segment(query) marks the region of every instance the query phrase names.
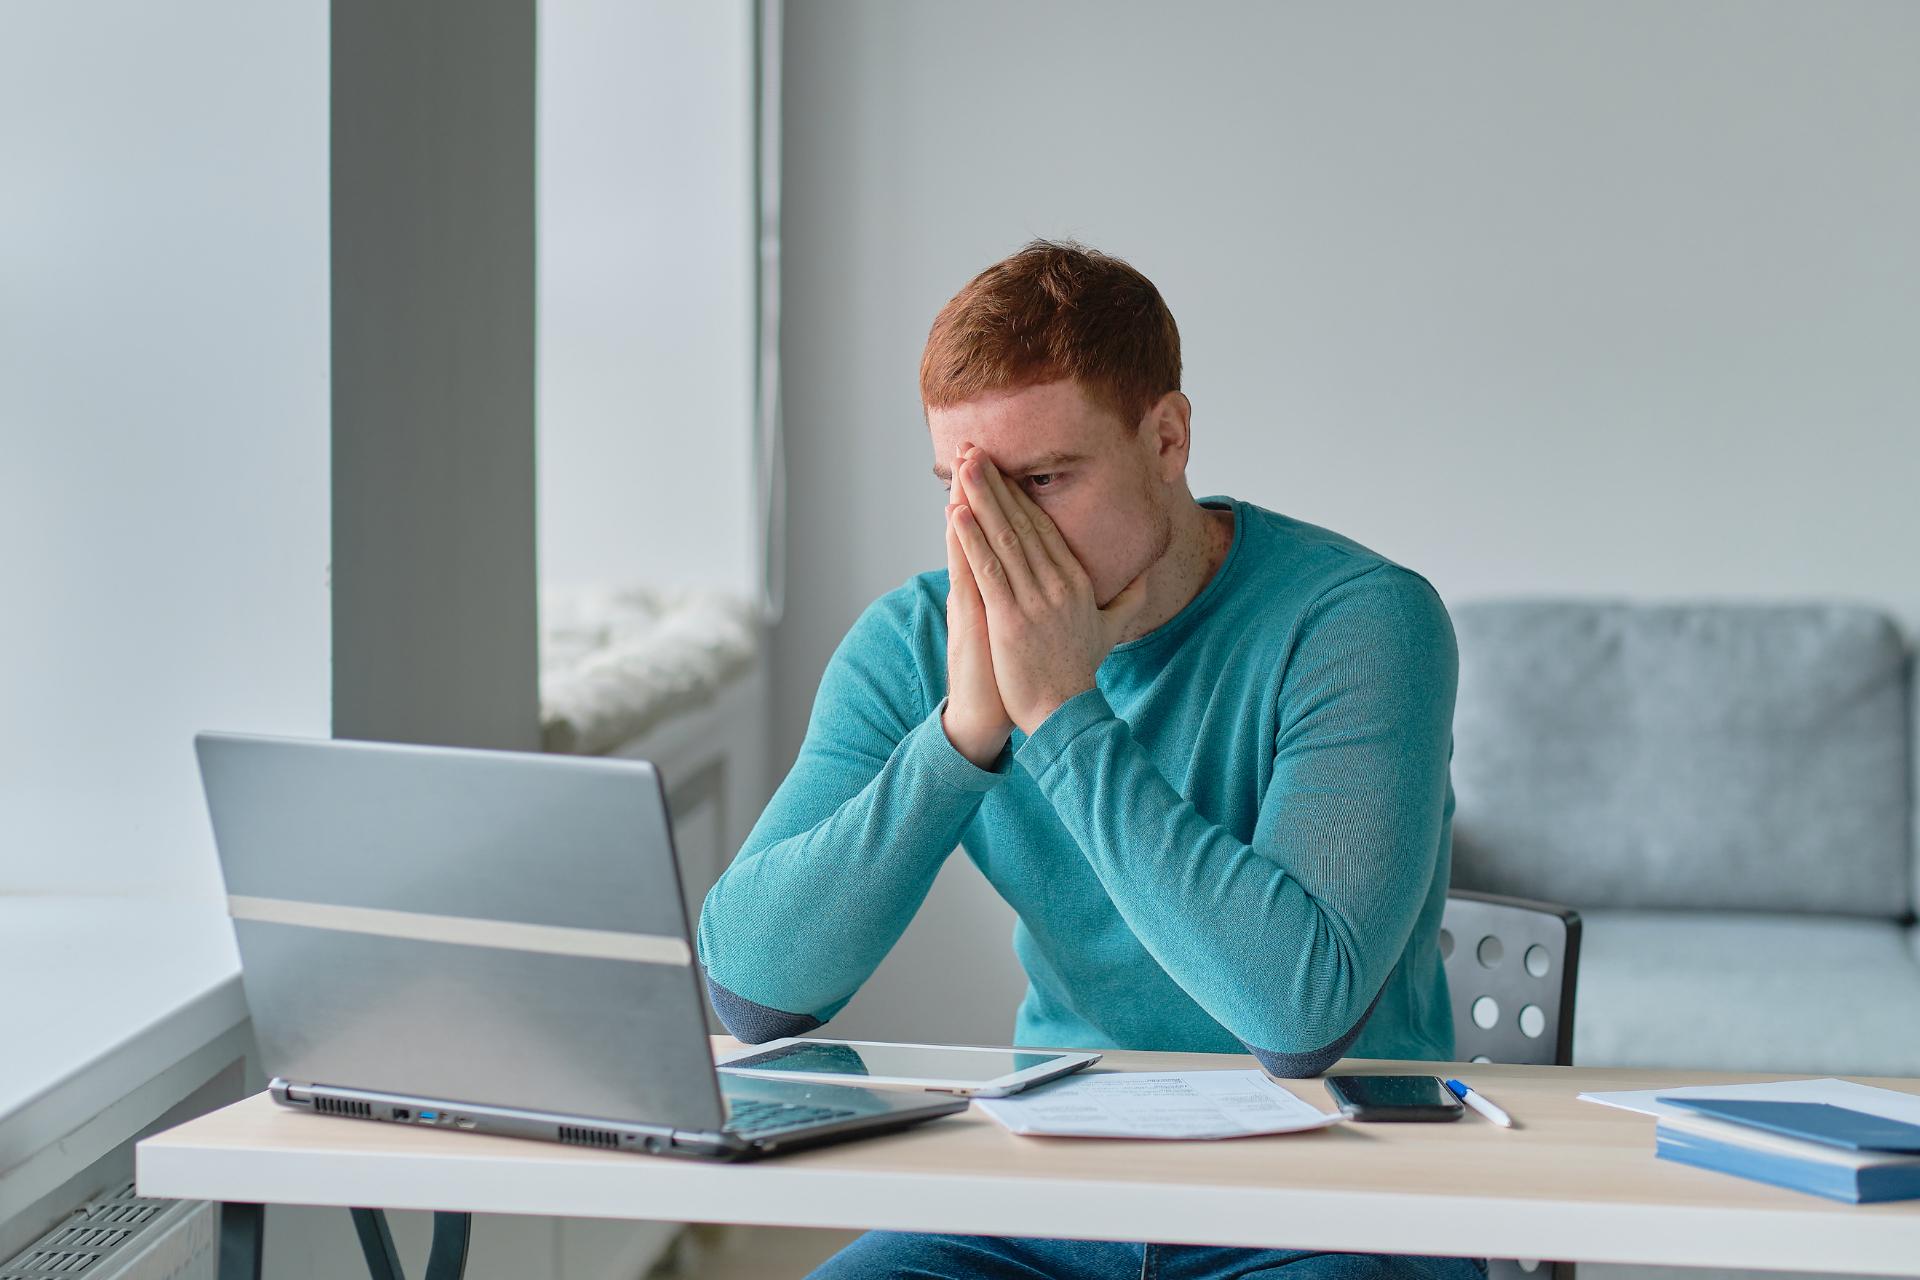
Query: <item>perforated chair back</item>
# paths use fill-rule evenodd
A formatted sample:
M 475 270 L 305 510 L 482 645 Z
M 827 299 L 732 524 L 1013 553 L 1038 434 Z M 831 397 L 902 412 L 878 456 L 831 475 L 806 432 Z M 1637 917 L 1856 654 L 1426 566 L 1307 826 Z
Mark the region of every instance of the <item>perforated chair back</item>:
M 1454 1012 L 1457 1060 L 1494 1063 L 1570 1065 L 1581 929 L 1579 913 L 1559 904 L 1463 890 L 1452 890 L 1444 911 L 1440 944 Z
M 1582 926 L 1577 911 L 1553 903 L 1463 890 L 1451 890 L 1444 910 L 1440 943 L 1454 1011 L 1456 1060 L 1537 1065 L 1571 1065 L 1576 984 Z M 1490 1258 L 1488 1280 L 1576 1280 L 1575 1265 L 1568 1261 Z

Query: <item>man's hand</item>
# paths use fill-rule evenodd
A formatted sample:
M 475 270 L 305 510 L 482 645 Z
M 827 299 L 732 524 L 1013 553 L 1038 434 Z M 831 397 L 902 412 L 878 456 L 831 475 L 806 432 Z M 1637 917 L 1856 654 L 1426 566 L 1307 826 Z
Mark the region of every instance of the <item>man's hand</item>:
M 978 447 L 969 450 L 955 469 L 955 485 L 963 485 L 964 503 L 949 516 L 984 608 L 994 677 L 1008 717 L 1030 736 L 1061 703 L 1094 686 L 1096 670 L 1145 601 L 1144 570 L 1103 610 L 1096 601 L 1089 576 L 1048 516 L 1016 485 L 1009 483 Z
M 946 509 L 946 543 L 950 582 L 947 609 L 949 644 L 948 669 L 948 705 L 942 717 L 942 726 L 956 750 L 980 768 L 989 769 L 1008 740 L 1013 724 L 1006 711 L 995 680 L 989 643 L 987 618 L 982 598 L 961 545 L 953 517 L 961 503 L 953 502 Z M 957 455 L 954 462 L 956 476 L 961 461 Z

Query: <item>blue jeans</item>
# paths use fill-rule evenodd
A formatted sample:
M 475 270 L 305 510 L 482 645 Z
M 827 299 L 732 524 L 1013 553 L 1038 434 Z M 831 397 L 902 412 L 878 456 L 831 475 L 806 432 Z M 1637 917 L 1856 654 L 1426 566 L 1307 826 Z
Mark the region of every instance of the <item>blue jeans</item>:
M 817 1268 L 808 1280 L 1123 1280 L 1375 1280 L 1486 1280 L 1487 1263 L 1478 1258 L 1378 1255 L 1286 1249 L 1267 1249 L 869 1231 Z

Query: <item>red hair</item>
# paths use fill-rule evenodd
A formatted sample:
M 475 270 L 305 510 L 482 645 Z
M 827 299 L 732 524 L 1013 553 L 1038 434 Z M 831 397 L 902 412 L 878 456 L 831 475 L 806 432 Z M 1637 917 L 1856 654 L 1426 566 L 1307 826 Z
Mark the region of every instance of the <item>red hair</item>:
M 926 408 L 944 408 L 992 393 L 1071 378 L 1095 402 L 1113 411 L 1131 429 L 1164 394 L 1180 389 L 1181 362 L 1179 336 L 1173 317 L 1152 282 L 1124 261 L 1071 242 L 1035 240 L 978 275 L 944 306 L 933 322 L 920 367 L 920 392 Z

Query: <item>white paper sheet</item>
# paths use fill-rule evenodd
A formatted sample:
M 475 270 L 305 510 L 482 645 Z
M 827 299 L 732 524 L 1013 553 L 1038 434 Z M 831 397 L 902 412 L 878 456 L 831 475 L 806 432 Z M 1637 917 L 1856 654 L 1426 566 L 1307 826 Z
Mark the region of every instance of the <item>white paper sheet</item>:
M 1578 1099 L 1656 1116 L 1697 1116 L 1693 1111 L 1653 1101 L 1658 1096 L 1823 1102 L 1891 1119 L 1920 1123 L 1920 1096 L 1834 1078 L 1820 1078 L 1737 1084 L 1688 1086 L 1662 1089 L 1580 1093 Z
M 1345 1116 L 1321 1112 L 1253 1069 L 1160 1073 L 1124 1072 L 1083 1072 L 1008 1098 L 976 1099 L 974 1104 L 1018 1135 L 1177 1139 L 1215 1139 L 1303 1131 L 1343 1122 Z

